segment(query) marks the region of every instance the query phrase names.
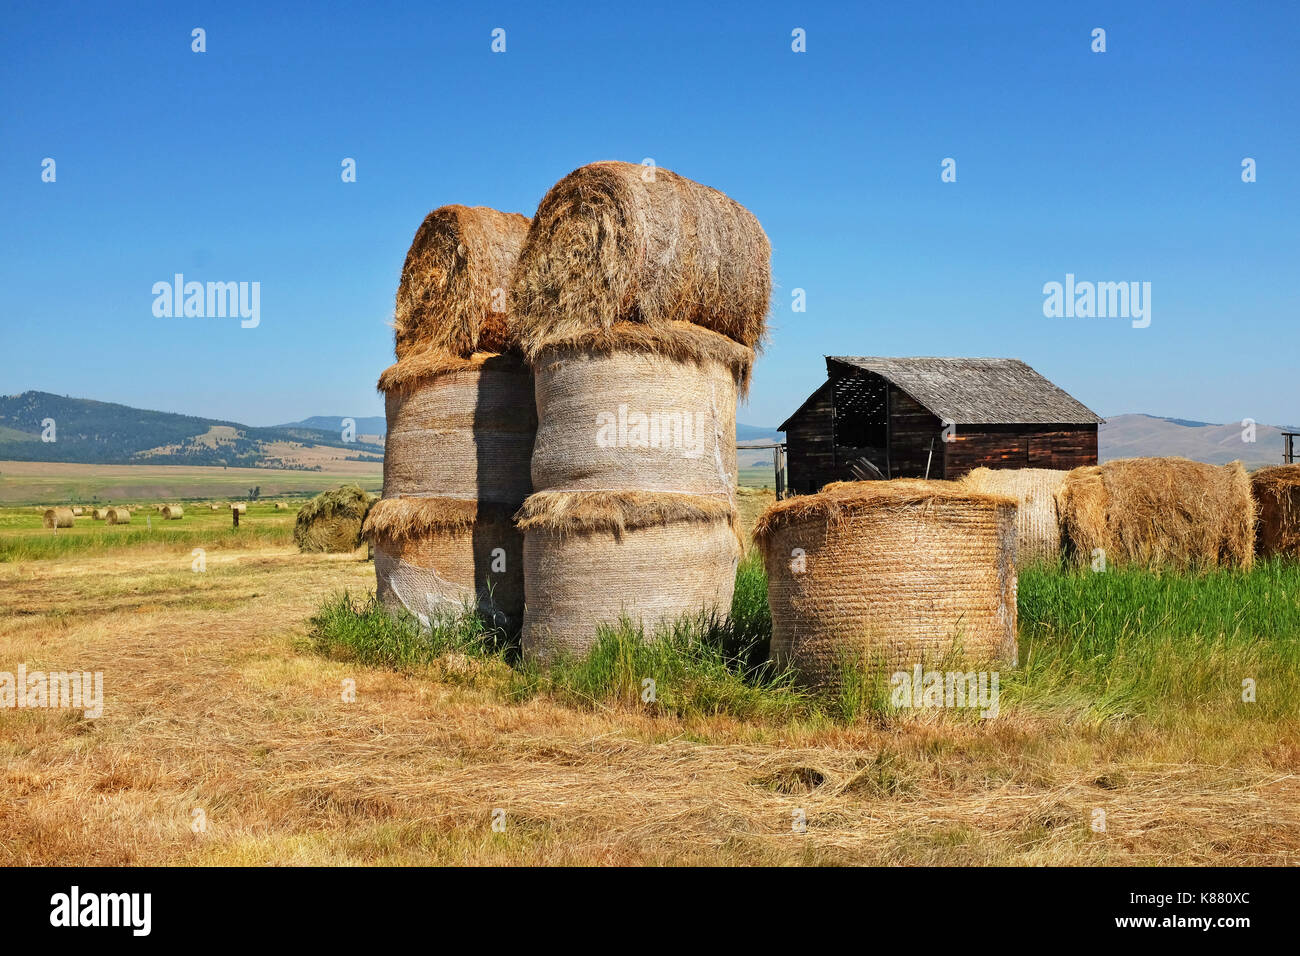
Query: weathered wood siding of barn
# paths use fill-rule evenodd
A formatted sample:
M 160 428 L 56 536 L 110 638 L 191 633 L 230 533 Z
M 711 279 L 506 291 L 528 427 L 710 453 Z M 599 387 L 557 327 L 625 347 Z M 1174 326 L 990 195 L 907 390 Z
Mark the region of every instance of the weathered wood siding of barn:
M 836 479 L 834 472 L 833 423 L 833 392 L 825 384 L 789 422 L 786 432 L 788 477 L 790 491 L 797 494 L 814 493 L 827 483 Z
M 1063 426 L 1017 425 L 984 426 L 958 426 L 943 450 L 943 478 L 955 479 L 980 466 L 991 468 L 1032 468 L 1068 469 L 1097 463 L 1098 434 L 1096 425 Z
M 944 453 L 940 436 L 942 424 L 939 418 L 896 386 L 889 384 L 889 478 L 924 477 L 932 442 L 934 454 L 929 477 L 940 477 L 943 465 Z

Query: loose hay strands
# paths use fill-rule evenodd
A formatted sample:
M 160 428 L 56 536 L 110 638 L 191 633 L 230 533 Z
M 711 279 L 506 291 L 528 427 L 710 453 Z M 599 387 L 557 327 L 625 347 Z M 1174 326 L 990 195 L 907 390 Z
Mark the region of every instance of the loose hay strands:
M 178 505 L 165 505 L 162 509 L 162 517 L 166 520 L 179 520 L 183 518 L 184 510 L 182 506 Z
M 674 320 L 696 323 L 753 349 L 762 342 L 771 291 L 770 243 L 754 215 L 722 193 L 668 171 L 620 162 L 599 162 L 579 168 L 554 185 L 540 203 L 514 273 L 510 322 L 515 337 L 531 352 L 542 340 L 579 335 L 627 320 L 660 327 Z
M 1057 493 L 1057 504 L 1067 549 L 1079 563 L 1088 564 L 1100 550 L 1108 563 L 1198 568 L 1232 564 L 1248 569 L 1253 562 L 1255 541 L 1255 509 L 1249 477 L 1240 462 L 1216 466 L 1173 457 L 1123 459 L 1072 470 Z
M 116 525 L 130 523 L 131 515 L 129 509 L 122 507 L 110 507 L 107 512 L 106 520 L 108 524 Z
M 1017 501 L 1018 560 L 1021 566 L 1034 561 L 1057 561 L 1061 546 L 1061 532 L 1055 497 L 1068 472 L 1062 470 L 1027 468 L 1019 469 L 992 469 L 980 467 L 966 474 L 959 482 L 962 487 L 974 491 L 1005 495 Z
M 43 514 L 43 524 L 46 529 L 69 528 L 74 526 L 75 515 L 73 509 L 66 507 L 56 507 L 45 510 Z
M 1300 464 L 1262 468 L 1251 475 L 1251 487 L 1258 514 L 1257 541 L 1258 554 L 1265 557 L 1277 555 L 1300 557 Z
M 754 534 L 767 570 L 773 623 L 772 656 L 781 665 L 792 665 L 814 685 L 835 685 L 855 669 L 893 669 L 941 659 L 957 652 L 972 659 L 1016 660 L 1015 502 L 1008 497 L 969 491 L 947 483 L 915 481 L 831 483 L 820 494 L 791 498 L 772 505 L 758 520 Z
M 301 551 L 308 552 L 350 552 L 361 544 L 361 528 L 374 499 L 357 485 L 346 485 L 334 490 L 323 492 L 313 498 L 298 511 L 293 538 Z
M 434 349 L 421 351 L 408 353 L 382 373 L 376 388 L 387 395 L 402 394 L 426 385 L 437 379 L 458 373 L 486 371 L 505 374 L 531 375 L 518 352 L 495 353 L 487 352 L 476 352 L 465 358 Z
M 430 349 L 454 356 L 468 356 L 478 351 L 503 352 L 511 345 L 507 329 L 506 296 L 515 263 L 529 227 L 529 220 L 520 214 L 500 212 L 491 208 L 448 205 L 430 212 L 416 232 L 404 264 L 396 299 L 395 332 L 397 357 Z
M 561 536 L 603 533 L 619 537 L 627 532 L 666 524 L 681 523 L 711 524 L 724 521 L 735 531 L 736 521 L 734 508 L 727 500 L 687 494 L 628 492 L 577 492 L 543 491 L 530 496 L 515 517 L 522 531 L 538 530 Z

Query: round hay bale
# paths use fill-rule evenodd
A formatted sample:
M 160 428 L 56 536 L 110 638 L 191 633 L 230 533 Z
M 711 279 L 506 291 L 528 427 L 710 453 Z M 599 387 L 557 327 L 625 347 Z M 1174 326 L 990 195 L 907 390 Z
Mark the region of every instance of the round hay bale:
M 524 608 L 522 536 L 512 520 L 513 506 L 454 499 L 426 498 L 385 498 L 376 503 L 366 519 L 362 535 L 373 546 L 378 599 L 391 610 L 406 609 L 426 627 L 439 618 L 461 614 L 467 608 L 475 608 L 491 626 L 517 631 Z
M 275 510 L 288 510 L 288 505 L 283 502 L 275 502 Z
M 216 511 L 221 510 L 221 506 L 215 503 L 209 503 L 209 509 L 212 511 Z
M 1217 466 L 1174 457 L 1122 459 L 1071 470 L 1057 493 L 1057 503 L 1067 554 L 1081 564 L 1090 564 L 1100 548 L 1108 565 L 1170 566 L 1200 568 L 1224 565 L 1252 566 L 1255 547 L 1255 509 L 1249 476 L 1239 461 Z
M 85 513 L 85 509 L 81 506 L 74 506 L 71 508 L 73 515 L 77 517 L 81 516 Z
M 680 323 L 694 339 L 711 338 L 714 354 L 687 358 L 654 351 L 617 348 L 608 336 L 602 346 L 570 345 L 547 347 L 534 361 L 539 426 L 531 461 L 532 487 L 544 490 L 581 491 L 613 490 L 733 496 L 737 478 L 735 420 L 738 382 L 752 362 L 752 351 L 712 332 Z
M 43 523 L 45 528 L 50 529 L 73 527 L 75 515 L 73 509 L 66 507 L 47 508 L 43 514 Z
M 400 360 L 380 377 L 379 388 L 386 393 L 387 430 L 383 468 L 385 497 L 443 497 L 485 501 L 518 506 L 532 490 L 529 474 L 536 421 L 532 373 L 518 354 L 494 355 L 479 353 L 467 360 L 447 360 L 435 352 Z
M 1055 496 L 1068 473 L 1064 470 L 1025 468 L 1019 469 L 992 469 L 980 467 L 972 470 L 959 480 L 960 486 L 972 491 L 1007 496 L 1017 501 L 1018 563 L 1022 567 L 1035 562 L 1060 560 L 1061 533 Z
M 108 516 L 108 508 L 97 508 L 99 507 L 93 509 L 92 516 L 93 520 L 98 521 L 106 520 Z
M 523 569 L 527 600 L 523 616 L 522 643 L 526 655 L 544 662 L 562 655 L 581 656 L 595 644 L 601 624 L 616 625 L 624 615 L 652 640 L 657 625 L 700 613 L 729 612 L 741 550 L 733 507 L 725 500 L 687 495 L 583 492 L 540 492 L 530 497 L 519 513 L 519 528 L 524 532 Z
M 165 505 L 162 509 L 162 517 L 166 520 L 179 520 L 183 518 L 184 511 L 182 506 L 178 505 Z
M 554 185 L 540 203 L 519 256 L 512 285 L 510 322 L 514 337 L 530 352 L 540 340 L 611 327 L 625 319 L 660 327 L 674 320 L 696 323 L 752 348 L 762 342 L 771 291 L 770 243 L 754 215 L 722 193 L 671 172 L 622 162 L 599 162 L 579 168 Z
M 128 508 L 122 507 L 109 507 L 107 511 L 106 519 L 107 523 L 112 525 L 129 523 L 131 519 L 131 514 Z
M 350 552 L 360 546 L 362 525 L 374 499 L 357 485 L 348 485 L 317 495 L 300 509 L 296 516 L 294 539 L 301 551 L 339 553 Z
M 972 660 L 999 660 L 1014 664 L 1016 657 L 1016 504 L 1010 498 L 973 492 L 944 483 L 832 482 L 821 493 L 778 501 L 760 516 L 753 534 L 767 569 L 773 626 L 772 657 L 782 665 L 792 665 L 812 685 L 834 685 L 844 664 L 902 670 L 958 652 Z
M 230 511 L 237 511 L 242 514 L 247 512 L 247 504 L 244 502 L 233 502 L 229 505 Z
M 1300 557 L 1300 463 L 1263 468 L 1251 475 L 1251 486 L 1258 516 L 1256 547 L 1259 555 L 1265 557 L 1281 556 Z
M 430 212 L 415 234 L 403 267 L 395 307 L 395 350 L 398 358 L 428 349 L 464 358 L 477 351 L 502 352 L 509 347 L 505 298 L 518 255 L 528 230 L 529 220 L 520 214 L 500 212 L 492 208 L 449 205 Z

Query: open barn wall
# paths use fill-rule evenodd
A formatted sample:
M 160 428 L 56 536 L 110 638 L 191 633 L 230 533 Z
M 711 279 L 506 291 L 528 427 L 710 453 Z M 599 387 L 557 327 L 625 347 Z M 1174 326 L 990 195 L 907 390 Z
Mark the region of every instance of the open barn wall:
M 803 494 L 814 492 L 835 479 L 833 440 L 833 397 L 829 382 L 822 386 L 786 424 L 787 460 L 789 488 L 792 493 Z

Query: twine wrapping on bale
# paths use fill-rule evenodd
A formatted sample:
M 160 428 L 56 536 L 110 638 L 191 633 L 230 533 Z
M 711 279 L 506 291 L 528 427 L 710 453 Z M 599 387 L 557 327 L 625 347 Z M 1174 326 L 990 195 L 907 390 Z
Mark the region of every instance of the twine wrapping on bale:
M 835 684 L 844 664 L 904 669 L 959 652 L 968 659 L 1016 661 L 1016 503 L 1008 497 L 974 492 L 943 483 L 834 482 L 817 494 L 778 501 L 760 516 L 754 532 L 769 578 L 773 658 L 782 665 L 792 665 L 811 685 Z
M 1261 557 L 1285 556 L 1300 557 L 1300 464 L 1265 467 L 1251 475 L 1251 485 L 1258 516 L 1256 550 Z
M 530 492 L 529 466 L 537 422 L 534 404 L 532 373 L 517 354 L 489 355 L 481 353 L 467 360 L 446 361 L 445 357 L 427 354 L 403 359 L 382 374 L 378 388 L 386 393 L 387 430 L 384 461 L 384 497 L 445 497 L 487 501 L 518 506 Z
M 346 485 L 317 495 L 298 511 L 294 531 L 294 540 L 302 552 L 346 553 L 360 547 L 362 526 L 375 499 L 357 485 Z
M 166 520 L 179 520 L 183 518 L 184 512 L 183 507 L 179 505 L 165 505 L 162 509 L 162 517 Z
M 122 507 L 110 507 L 107 511 L 106 519 L 108 524 L 125 524 L 130 522 L 131 516 L 129 509 Z
M 93 520 L 98 521 L 106 520 L 108 516 L 108 508 L 97 508 L 99 507 L 93 509 L 92 516 Z
M 539 425 L 531 464 L 532 486 L 543 490 L 592 491 L 615 490 L 732 496 L 736 482 L 735 418 L 738 380 L 749 372 L 753 351 L 712 332 L 679 323 L 690 331 L 688 338 L 707 341 L 711 350 L 686 360 L 662 351 L 619 347 L 619 335 L 587 336 L 599 342 L 546 347 L 534 360 Z
M 391 610 L 406 609 L 426 627 L 443 618 L 456 616 L 468 609 L 477 610 L 491 625 L 512 631 L 518 628 L 524 605 L 522 536 L 513 523 L 511 506 L 466 500 L 429 498 L 384 498 L 374 505 L 365 523 L 362 535 L 373 545 L 378 599 Z
M 73 509 L 66 507 L 56 507 L 45 510 L 43 516 L 44 527 L 48 529 L 65 528 L 73 527 L 75 515 Z
M 1068 473 L 1063 470 L 1029 468 L 1015 469 L 992 469 L 981 467 L 971 470 L 958 483 L 967 490 L 1007 496 L 1017 501 L 1018 562 L 1021 567 L 1033 562 L 1060 560 L 1061 532 L 1055 496 Z
M 522 644 L 525 654 L 542 662 L 587 653 L 595 643 L 600 625 L 616 625 L 625 615 L 634 626 L 642 626 L 646 638 L 654 638 L 655 626 L 699 613 L 728 613 L 741 551 L 734 509 L 723 499 L 686 495 L 584 492 L 540 492 L 530 497 L 516 517 L 524 535 L 523 560 L 528 592 L 523 618 Z
M 1089 565 L 1100 551 L 1108 564 L 1133 564 L 1153 568 L 1165 564 L 1189 569 L 1234 564 L 1248 569 L 1253 562 L 1255 543 L 1255 510 L 1249 477 L 1239 460 L 1222 467 L 1173 457 L 1122 459 L 1071 470 L 1057 493 L 1057 505 L 1067 551 L 1077 562 Z
M 626 319 L 658 327 L 675 320 L 696 323 L 752 348 L 762 343 L 771 292 L 770 244 L 754 214 L 722 193 L 664 169 L 619 162 L 599 162 L 579 168 L 554 185 L 540 203 L 519 256 L 511 288 L 511 325 L 514 337 L 530 352 L 539 341 L 610 328 L 615 323 Z
M 404 264 L 396 299 L 395 318 L 395 350 L 399 359 L 411 353 L 431 350 L 466 357 L 477 351 L 503 352 L 510 344 L 507 338 L 506 296 L 512 272 L 530 224 L 527 217 L 484 207 L 449 205 L 430 212 L 415 234 Z

